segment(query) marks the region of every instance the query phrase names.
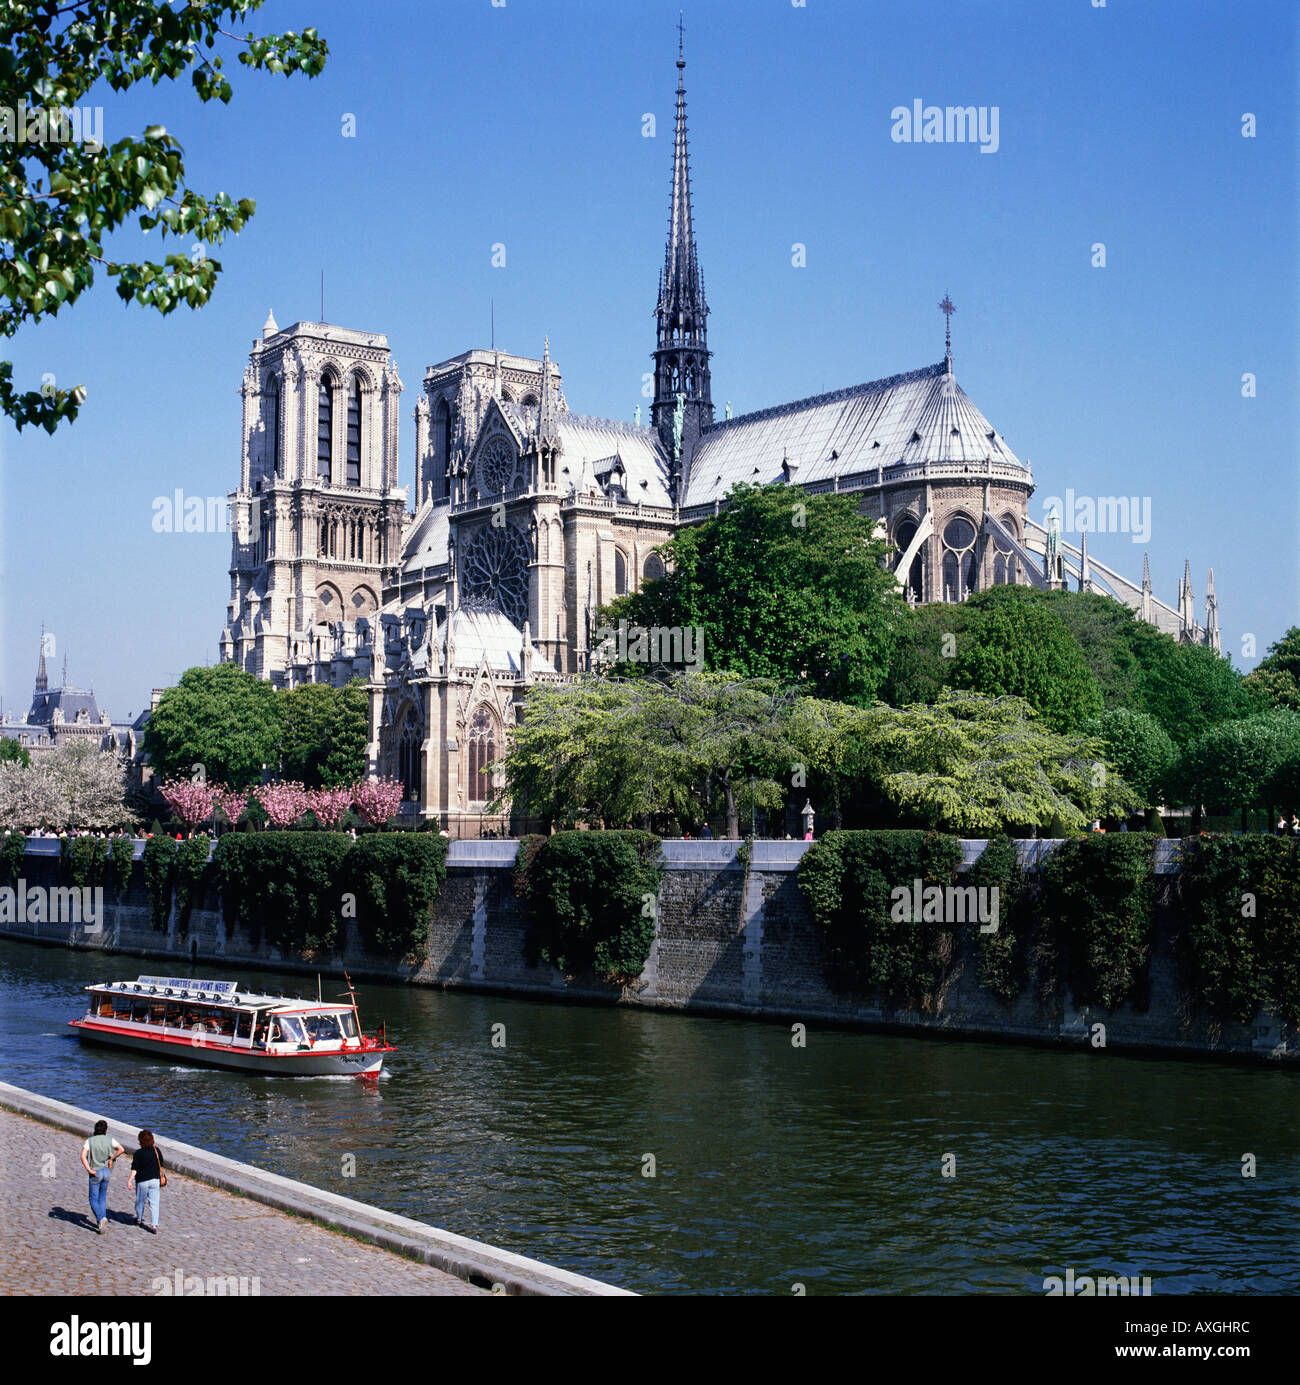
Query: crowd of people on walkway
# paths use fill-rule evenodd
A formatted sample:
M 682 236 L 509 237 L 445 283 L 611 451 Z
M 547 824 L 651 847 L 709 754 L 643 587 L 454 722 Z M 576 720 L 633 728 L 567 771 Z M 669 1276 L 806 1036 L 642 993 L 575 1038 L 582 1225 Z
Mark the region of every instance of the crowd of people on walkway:
M 137 1134 L 138 1147 L 133 1156 L 127 1182 L 128 1193 L 135 1193 L 135 1225 L 156 1234 L 158 1230 L 162 1188 L 168 1183 L 163 1158 L 152 1131 L 145 1129 Z M 126 1149 L 109 1134 L 107 1121 L 99 1120 L 82 1146 L 80 1160 L 89 1177 L 89 1201 L 94 1229 L 102 1236 L 108 1228 L 107 1201 L 113 1166 L 118 1159 L 126 1157 Z

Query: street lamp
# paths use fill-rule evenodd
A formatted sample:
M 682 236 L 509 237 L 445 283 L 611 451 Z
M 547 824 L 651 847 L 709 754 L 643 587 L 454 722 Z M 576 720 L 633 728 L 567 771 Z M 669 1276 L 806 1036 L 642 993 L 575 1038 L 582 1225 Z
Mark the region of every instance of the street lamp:
M 805 840 L 811 840 L 813 835 L 815 815 L 815 811 L 812 807 L 810 800 L 806 800 L 805 807 L 801 812 L 801 816 L 804 828 Z

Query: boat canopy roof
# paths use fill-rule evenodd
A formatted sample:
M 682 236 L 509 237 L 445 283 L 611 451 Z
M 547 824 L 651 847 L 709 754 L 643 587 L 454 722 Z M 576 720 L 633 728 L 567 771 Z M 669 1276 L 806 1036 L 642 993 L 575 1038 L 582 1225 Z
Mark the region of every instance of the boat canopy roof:
M 238 982 L 149 976 L 140 976 L 134 981 L 119 981 L 96 983 L 85 987 L 89 991 L 151 995 L 171 1000 L 259 1009 L 283 1007 L 298 1010 L 305 1008 L 328 1010 L 351 1009 L 349 1003 L 317 1001 L 311 999 L 243 991 Z

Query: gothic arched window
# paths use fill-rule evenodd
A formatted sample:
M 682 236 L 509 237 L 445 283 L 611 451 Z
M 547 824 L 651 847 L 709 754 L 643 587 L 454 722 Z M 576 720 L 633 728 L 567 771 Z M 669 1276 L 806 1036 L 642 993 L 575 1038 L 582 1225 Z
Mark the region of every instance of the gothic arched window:
M 492 798 L 491 764 L 496 757 L 495 720 L 491 711 L 486 705 L 480 704 L 471 720 L 469 732 L 469 780 L 467 798 L 472 801 L 481 802 Z
M 627 590 L 627 559 L 621 550 L 616 549 L 614 559 L 614 587 L 616 595 L 624 595 Z
M 346 443 L 346 485 L 359 487 L 361 483 L 361 392 L 359 379 L 354 378 L 348 401 Z
M 432 474 L 426 480 L 426 488 L 431 486 L 436 500 L 446 498 L 450 493 L 450 469 L 452 438 L 452 414 L 446 399 L 440 399 L 434 410 L 432 433 Z
M 656 554 L 652 553 L 645 561 L 643 572 L 646 581 L 660 580 L 664 577 L 665 571 L 662 559 Z
M 322 377 L 318 391 L 318 436 L 317 469 L 318 479 L 328 483 L 331 477 L 332 439 L 332 392 L 328 379 Z
M 409 707 L 403 721 L 397 748 L 397 776 L 404 788 L 404 796 L 409 799 L 417 799 L 419 795 L 421 731 L 414 708 Z
M 978 533 L 974 523 L 964 515 L 957 514 L 948 519 L 943 531 L 943 599 L 947 602 L 961 602 L 976 589 L 976 566 L 974 549 Z
M 267 425 L 269 432 L 269 452 L 272 474 L 277 477 L 283 476 L 283 464 L 281 434 L 281 393 L 279 377 L 273 374 L 268 380 L 267 393 Z

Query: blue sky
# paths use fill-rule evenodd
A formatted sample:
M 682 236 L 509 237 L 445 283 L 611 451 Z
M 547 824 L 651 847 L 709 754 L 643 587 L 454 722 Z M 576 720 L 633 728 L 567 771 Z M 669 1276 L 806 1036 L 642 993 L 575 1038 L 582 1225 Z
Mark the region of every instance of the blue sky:
M 1033 518 L 1049 494 L 1151 497 L 1151 536 L 1089 535 L 1090 552 L 1135 579 L 1149 548 L 1156 595 L 1173 604 L 1186 556 L 1201 614 L 1207 566 L 1215 570 L 1225 651 L 1244 669 L 1243 636 L 1254 636 L 1257 658 L 1297 617 L 1297 37 L 1300 9 L 1292 0 L 981 0 L 807 0 L 693 0 L 686 8 L 687 83 L 698 245 L 708 290 L 715 403 L 741 412 L 925 365 L 943 357 L 941 296 L 951 293 L 957 379 L 1036 476 Z M 187 85 L 96 93 L 108 143 L 157 121 L 182 140 L 192 187 L 256 199 L 257 216 L 214 254 L 225 269 L 210 305 L 166 316 L 121 304 L 105 278 L 73 307 L 8 343 L 20 388 L 36 387 L 45 373 L 89 389 L 80 419 L 53 436 L 0 428 L 4 588 L 0 683 L 7 709 L 26 710 L 44 618 L 73 682 L 89 683 L 117 719 L 192 665 L 215 661 L 228 593 L 229 535 L 154 533 L 153 499 L 174 493 L 221 497 L 238 481 L 241 372 L 269 307 L 282 325 L 319 316 L 322 268 L 328 321 L 388 334 L 404 383 L 401 479 L 414 476 L 413 408 L 425 366 L 487 341 L 492 300 L 499 347 L 537 355 L 548 332 L 572 410 L 630 419 L 654 342 L 652 313 L 668 206 L 679 1 L 525 0 L 350 5 L 333 0 L 270 0 L 251 26 L 259 32 L 317 26 L 332 50 L 320 79 L 271 77 L 228 64 L 237 91 L 230 107 L 198 104 Z M 914 101 L 999 108 L 999 149 L 891 141 L 891 109 Z M 118 257 L 161 253 L 158 238 L 128 231 L 112 247 Z M 1255 114 L 1257 137 L 1242 138 L 1242 113 Z M 1243 373 L 1255 373 L 1257 397 L 1242 398 Z M 1106 268 L 1092 267 L 1093 243 L 1106 244 Z M 642 137 L 645 112 L 657 116 L 657 137 Z M 806 245 L 806 267 L 791 266 L 794 243 Z M 490 266 L 496 242 L 506 245 L 506 267 Z

